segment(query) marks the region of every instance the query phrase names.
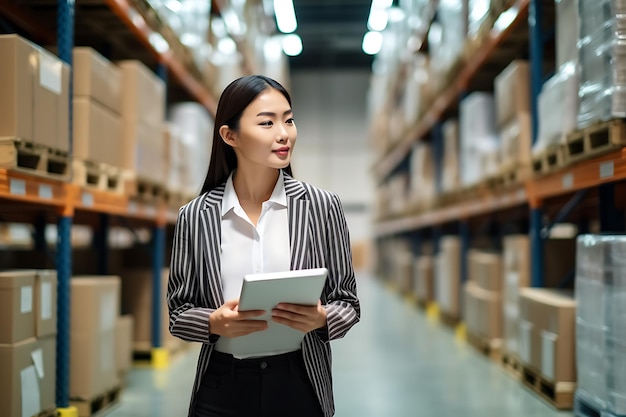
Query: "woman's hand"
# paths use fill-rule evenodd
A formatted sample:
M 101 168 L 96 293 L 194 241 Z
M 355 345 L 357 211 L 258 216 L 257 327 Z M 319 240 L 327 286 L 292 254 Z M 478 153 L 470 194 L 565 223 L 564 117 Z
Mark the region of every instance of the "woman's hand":
M 321 328 L 326 326 L 327 315 L 326 311 L 322 306 L 320 300 L 316 306 L 305 306 L 294 304 L 281 303 L 272 310 L 272 321 L 282 324 L 305 333 Z
M 253 320 L 254 317 L 259 317 L 266 312 L 262 310 L 253 310 L 242 312 L 238 311 L 238 300 L 234 299 L 226 302 L 209 316 L 209 325 L 210 333 L 225 337 L 232 338 L 243 336 L 256 332 L 266 330 L 268 326 L 266 321 L 262 320 Z

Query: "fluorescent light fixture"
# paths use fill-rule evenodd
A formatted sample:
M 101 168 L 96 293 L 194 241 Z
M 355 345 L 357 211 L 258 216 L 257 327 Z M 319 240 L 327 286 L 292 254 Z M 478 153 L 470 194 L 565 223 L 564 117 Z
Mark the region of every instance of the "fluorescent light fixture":
M 370 31 L 365 34 L 363 40 L 362 49 L 366 54 L 371 55 L 375 55 L 379 53 L 382 47 L 383 37 L 381 33 L 374 31 Z
M 402 21 L 405 17 L 405 13 L 401 8 L 397 7 L 389 7 L 387 11 L 389 17 L 389 21 L 394 22 L 398 22 Z
M 283 51 L 282 43 L 282 39 L 277 38 L 279 37 L 274 36 L 265 40 L 263 47 L 264 52 L 264 56 L 267 62 L 277 62 L 281 59 Z
M 292 0 L 274 0 L 274 11 L 276 18 L 278 28 L 281 32 L 286 34 L 294 32 L 297 28 L 297 22 L 294 8 Z
M 368 29 L 374 31 L 383 31 L 386 27 L 388 23 L 389 17 L 388 13 L 383 9 L 378 9 L 374 10 L 371 10 L 368 20 L 367 25 Z
M 233 39 L 229 37 L 225 37 L 227 38 L 220 39 L 217 46 L 218 50 L 224 55 L 231 55 L 235 53 L 237 49 L 237 46 Z
M 242 23 L 234 10 L 230 7 L 222 11 L 222 17 L 226 27 L 230 33 L 236 36 L 240 36 L 244 34 L 246 29 Z
M 149 36 L 149 40 L 150 44 L 154 47 L 157 52 L 162 54 L 168 51 L 170 48 L 169 44 L 161 34 L 156 32 L 152 32 Z
M 183 44 L 191 48 L 193 48 L 198 47 L 201 43 L 201 39 L 199 35 L 195 33 L 187 32 L 186 32 L 181 35 L 180 40 Z
M 300 37 L 296 34 L 290 34 L 283 37 L 282 45 L 284 53 L 289 56 L 297 56 L 302 52 L 303 48 L 302 42 Z

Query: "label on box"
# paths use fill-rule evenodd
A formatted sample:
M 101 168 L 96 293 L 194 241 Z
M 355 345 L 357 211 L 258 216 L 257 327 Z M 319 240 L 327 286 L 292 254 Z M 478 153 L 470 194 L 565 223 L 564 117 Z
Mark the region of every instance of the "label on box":
M 610 178 L 614 176 L 614 163 L 615 162 L 611 161 L 610 162 L 606 162 L 601 164 L 600 167 L 600 178 L 603 179 Z
M 86 207 L 92 207 L 94 204 L 94 196 L 90 193 L 83 193 L 81 198 L 82 204 L 83 205 Z
M 39 384 L 36 373 L 35 367 L 31 365 L 21 370 L 20 374 L 21 392 L 21 417 L 30 417 L 39 414 L 40 410 L 41 401 L 39 389 Z
M 31 356 L 37 375 L 39 379 L 43 379 L 45 377 L 44 366 L 43 354 L 42 349 L 37 349 L 32 352 L 31 351 Z
M 574 177 L 572 173 L 568 173 L 562 177 L 562 185 L 563 189 L 567 190 L 572 188 L 574 183 Z
M 62 62 L 57 58 L 42 50 L 39 52 L 39 81 L 41 86 L 54 93 L 60 95 L 62 91 Z
M 544 376 L 553 381 L 555 376 L 554 363 L 556 343 L 558 337 L 556 334 L 542 330 L 542 367 L 541 371 Z
M 115 323 L 115 318 L 118 313 L 116 310 L 116 298 L 114 292 L 110 291 L 102 295 L 101 301 L 100 322 L 100 331 L 106 331 L 114 329 Z
M 21 287 L 20 294 L 21 298 L 20 307 L 20 313 L 23 314 L 31 313 L 33 308 L 33 286 L 25 286 Z
M 41 301 L 40 299 L 41 319 L 44 320 L 48 320 L 52 318 L 52 296 L 53 292 L 52 283 L 48 282 L 43 282 L 41 286 Z
M 519 338 L 519 350 L 520 358 L 524 363 L 529 364 L 531 361 L 531 335 L 533 324 L 526 321 L 521 321 L 519 329 L 520 333 Z

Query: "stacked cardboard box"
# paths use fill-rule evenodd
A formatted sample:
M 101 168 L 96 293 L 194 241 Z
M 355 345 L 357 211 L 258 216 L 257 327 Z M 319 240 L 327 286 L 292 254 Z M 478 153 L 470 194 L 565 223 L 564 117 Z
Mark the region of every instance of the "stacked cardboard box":
M 0 314 L 3 318 L 0 328 L 0 370 L 0 384 L 3 388 L 0 392 L 0 403 L 4 408 L 3 413 L 9 417 L 16 417 L 36 415 L 43 411 L 53 410 L 56 406 L 55 398 L 56 370 L 56 272 L 47 270 L 35 271 L 12 271 L 0 273 Z
M 444 149 L 443 160 L 442 185 L 442 192 L 452 192 L 457 190 L 460 188 L 459 167 L 459 132 L 458 121 L 451 119 L 443 123 Z
M 607 415 L 626 415 L 626 236 L 602 236 L 588 235 L 579 237 L 578 244 L 576 282 L 576 298 L 578 305 L 576 323 L 577 362 L 579 381 L 578 395 L 582 395 L 587 401 L 599 405 L 595 408 L 603 412 L 608 411 Z
M 460 275 L 461 247 L 460 238 L 452 236 L 445 236 L 440 239 L 440 248 L 435 260 L 435 297 L 441 312 L 452 319 L 460 319 L 460 299 L 459 295 L 460 289 Z
M 121 73 L 117 66 L 103 57 L 95 50 L 85 47 L 73 49 L 74 79 L 73 155 L 76 160 L 104 163 L 116 167 L 121 167 L 123 158 L 122 152 L 121 97 Z
M 576 382 L 575 345 L 575 326 L 576 304 L 571 291 L 540 288 L 521 288 L 520 293 L 520 325 L 519 348 L 520 358 L 524 365 L 542 375 L 544 379 L 554 382 Z
M 530 286 L 530 244 L 528 236 L 524 235 L 511 235 L 504 238 L 503 281 L 503 313 L 504 319 L 503 321 L 504 349 L 507 354 L 517 357 L 518 353 L 519 317 L 519 293 L 521 288 Z
M 70 71 L 69 66 L 47 51 L 17 35 L 0 35 L 0 92 L 0 138 L 18 139 L 27 142 L 45 146 L 51 149 L 67 152 L 69 148 L 69 99 Z
M 411 208 L 416 208 L 419 210 L 427 210 L 432 208 L 435 202 L 436 190 L 434 166 L 432 148 L 429 144 L 421 142 L 414 145 L 410 158 L 410 174 L 408 195 L 408 203 Z
M 501 255 L 472 249 L 468 254 L 469 279 L 465 286 L 465 303 L 464 307 L 466 324 L 469 333 L 476 337 L 491 341 L 502 338 L 502 268 Z
M 165 114 L 165 83 L 139 61 L 120 61 L 118 64 L 122 74 L 122 102 L 121 106 L 122 122 L 122 144 L 121 148 L 122 160 L 122 167 L 135 173 L 139 178 L 146 179 L 162 185 L 166 180 L 163 160 L 165 140 L 163 129 Z
M 78 276 L 71 279 L 71 314 L 70 349 L 71 353 L 70 366 L 70 399 L 90 400 L 116 388 L 120 383 L 116 360 L 116 323 L 120 309 L 120 278 L 115 276 Z
M 418 256 L 414 263 L 414 281 L 413 285 L 415 294 L 418 300 L 423 303 L 429 303 L 434 300 L 434 264 L 432 256 Z
M 495 78 L 495 94 L 498 130 L 501 142 L 501 163 L 503 168 L 526 166 L 530 164 L 531 139 L 530 106 L 530 79 L 529 66 L 526 61 L 513 61 L 505 70 Z
M 626 4 L 620 1 L 612 0 L 578 0 L 580 20 L 578 42 L 578 60 L 580 71 L 580 106 L 578 114 L 578 127 L 583 128 L 597 121 L 626 117 L 626 44 L 624 40 L 626 33 L 624 29 L 626 21 Z
M 152 349 L 152 301 L 153 273 L 151 269 L 139 268 L 125 269 L 121 274 L 122 292 L 122 311 L 133 318 L 134 323 L 132 345 L 134 351 L 143 353 L 148 352 Z M 174 352 L 183 347 L 183 342 L 169 333 L 169 312 L 166 300 L 167 286 L 169 275 L 169 269 L 163 269 L 161 277 L 161 316 L 159 320 L 161 337 L 160 346 Z
M 499 144 L 496 130 L 494 100 L 492 94 L 476 92 L 469 95 L 460 104 L 460 178 L 463 186 L 473 186 L 488 176 L 499 173 Z

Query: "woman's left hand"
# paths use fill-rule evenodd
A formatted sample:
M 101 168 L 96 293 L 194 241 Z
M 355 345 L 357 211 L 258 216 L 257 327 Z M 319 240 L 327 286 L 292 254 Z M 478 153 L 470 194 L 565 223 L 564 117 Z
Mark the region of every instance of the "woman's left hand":
M 321 328 L 326 326 L 327 312 L 322 306 L 320 300 L 316 306 L 306 306 L 294 304 L 282 303 L 276 306 L 272 311 L 272 321 L 282 324 L 305 333 Z

